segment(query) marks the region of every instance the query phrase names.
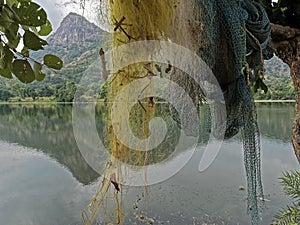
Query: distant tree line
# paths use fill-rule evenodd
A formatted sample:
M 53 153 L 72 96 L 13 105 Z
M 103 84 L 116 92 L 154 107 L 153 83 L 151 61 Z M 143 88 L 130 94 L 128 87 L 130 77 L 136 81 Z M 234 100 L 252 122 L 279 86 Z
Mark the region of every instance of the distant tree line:
M 35 87 L 27 85 L 23 85 L 19 83 L 16 83 L 11 87 L 9 89 L 5 86 L 0 86 L 0 101 L 42 101 L 47 99 L 47 101 L 66 102 L 72 102 L 76 91 L 76 84 L 72 81 L 68 81 L 63 83 L 54 85 L 44 86 Z
M 19 82 L 12 83 L 10 82 L 8 86 L 0 83 L 0 101 L 44 101 L 67 102 L 71 102 L 73 101 L 76 90 L 78 91 L 80 96 L 83 96 L 81 101 L 86 101 L 90 100 L 90 96 L 95 97 L 87 90 L 95 90 L 91 87 L 80 87 L 73 81 L 63 81 L 58 83 L 51 83 L 47 85 L 41 85 L 41 83 L 34 84 L 30 85 L 25 85 Z M 267 74 L 265 78 L 265 82 L 268 87 L 268 91 L 266 94 L 262 91 L 254 94 L 254 98 L 258 100 L 295 100 L 295 89 L 292 81 L 289 76 L 277 76 L 271 72 L 270 76 Z M 106 84 L 100 90 L 97 97 L 101 99 L 106 100 L 107 95 L 107 91 L 108 85 Z
M 294 100 L 295 98 L 295 89 L 292 80 L 288 77 L 281 76 L 281 77 L 266 76 L 264 83 L 268 86 L 268 91 L 269 92 L 265 93 L 262 91 L 254 94 L 254 98 L 257 100 Z

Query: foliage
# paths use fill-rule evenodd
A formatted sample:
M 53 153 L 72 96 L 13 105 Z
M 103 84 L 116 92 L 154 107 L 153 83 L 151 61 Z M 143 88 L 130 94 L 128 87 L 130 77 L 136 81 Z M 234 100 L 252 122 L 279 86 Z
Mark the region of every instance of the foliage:
M 266 7 L 269 17 L 272 22 L 277 24 L 286 25 L 297 28 L 300 28 L 300 22 L 299 24 L 300 18 L 300 0 L 278 0 L 278 2 L 273 2 L 272 4 L 272 0 L 260 0 L 261 3 Z
M 9 91 L 4 89 L 0 89 L 0 101 L 8 101 L 8 99 L 12 97 L 12 95 Z
M 45 74 L 42 70 L 43 66 L 57 70 L 61 69 L 63 65 L 62 59 L 54 55 L 48 54 L 44 56 L 43 63 L 37 61 L 30 57 L 31 51 L 43 50 L 45 45 L 47 45 L 47 41 L 46 41 L 40 37 L 49 35 L 52 30 L 52 25 L 48 19 L 45 10 L 36 3 L 29 0 L 0 0 L 0 70 L 0 75 L 7 78 L 12 78 L 13 73 L 22 83 L 30 83 L 37 79 L 39 81 L 44 79 Z M 23 48 L 20 52 L 16 49 L 23 47 Z
M 261 90 L 266 94 L 267 94 L 269 89 L 268 88 L 264 81 L 264 74 L 261 72 L 265 69 L 260 65 L 254 69 L 253 75 L 253 79 L 252 77 L 251 82 L 252 91 L 253 93 L 257 93 L 260 89 Z
M 268 92 L 266 93 L 263 91 L 258 92 L 254 94 L 254 98 L 257 100 L 294 100 L 295 98 L 295 89 L 290 77 L 284 77 L 286 76 L 278 77 L 266 75 L 264 82 L 268 87 Z
M 286 194 L 290 196 L 298 202 L 300 202 L 300 173 L 299 171 L 295 171 L 292 173 L 284 173 L 284 175 L 281 179 L 281 182 L 284 187 L 284 190 Z
M 278 57 L 273 57 L 271 60 L 265 61 L 265 67 L 264 65 L 265 71 L 263 81 L 268 88 L 268 90 L 266 94 L 265 91 L 261 90 L 254 94 L 254 98 L 257 100 L 294 100 L 295 98 L 295 90 L 294 85 L 290 76 L 290 70 L 287 64 L 283 63 Z
M 72 102 L 76 91 L 76 86 L 74 82 L 67 81 L 67 82 L 57 88 L 56 91 L 55 96 L 57 101 L 62 102 Z
M 282 184 L 284 189 L 285 194 L 291 197 L 295 201 L 291 204 L 293 205 L 288 206 L 284 209 L 281 209 L 280 213 L 274 217 L 277 219 L 273 223 L 273 225 L 295 225 L 299 224 L 300 218 L 300 172 L 298 171 L 291 171 L 293 172 L 288 172 L 284 173 L 282 178 L 280 178 Z
M 99 93 L 99 97 L 100 99 L 104 99 L 104 101 L 107 101 L 107 97 L 108 93 L 109 84 L 107 81 L 102 87 Z

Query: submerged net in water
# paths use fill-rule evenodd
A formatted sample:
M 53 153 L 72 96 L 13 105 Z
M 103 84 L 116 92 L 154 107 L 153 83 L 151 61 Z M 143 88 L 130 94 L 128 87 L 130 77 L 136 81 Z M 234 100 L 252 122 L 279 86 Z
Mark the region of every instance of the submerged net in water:
M 113 47 L 133 42 L 145 40 L 163 40 L 172 42 L 187 48 L 194 52 L 205 61 L 214 73 L 221 87 L 224 97 L 227 111 L 225 120 L 226 124 L 225 138 L 233 137 L 241 130 L 243 141 L 244 154 L 248 191 L 248 210 L 252 217 L 252 224 L 258 224 L 259 202 L 263 197 L 261 178 L 259 132 L 256 117 L 256 111 L 249 83 L 253 76 L 251 71 L 260 66 L 263 71 L 263 56 L 267 54 L 267 47 L 270 37 L 270 23 L 263 8 L 257 2 L 249 0 L 153 0 L 149 1 L 143 0 L 102 0 L 102 20 L 110 24 L 113 35 Z M 153 72 L 156 65 L 152 63 L 139 62 L 116 71 L 109 78 L 109 89 L 108 100 L 114 102 L 118 94 L 131 82 L 148 76 L 151 83 L 151 77 L 158 75 Z M 182 87 L 189 95 L 196 106 L 202 98 L 206 97 L 197 82 L 174 65 L 169 65 L 172 69 L 170 79 Z M 121 161 L 126 161 L 126 148 L 113 133 L 112 121 L 108 129 L 112 155 Z M 155 105 L 150 97 L 150 104 L 141 103 L 144 113 L 139 123 L 142 127 L 146 126 L 150 119 L 154 117 Z M 126 57 L 134 57 L 134 55 L 129 55 L 125 52 L 121 52 L 112 59 L 114 66 L 118 64 Z M 124 114 L 132 109 L 124 107 L 122 111 L 118 112 L 118 120 L 113 123 L 121 123 L 125 119 Z M 160 51 L 158 49 L 148 49 L 149 61 L 153 55 Z M 184 111 L 187 104 L 181 99 L 178 99 Z M 145 138 L 149 136 L 149 131 L 145 128 L 143 133 Z M 175 120 L 179 121 L 178 117 L 180 111 L 173 114 Z M 147 163 L 147 154 L 143 154 L 143 163 Z M 165 76 L 171 72 L 166 70 L 161 75 Z M 122 175 L 118 174 L 115 181 L 118 182 Z M 138 147 L 147 149 L 147 145 Z M 121 132 L 127 133 L 127 129 Z M 131 97 L 129 92 L 127 98 Z

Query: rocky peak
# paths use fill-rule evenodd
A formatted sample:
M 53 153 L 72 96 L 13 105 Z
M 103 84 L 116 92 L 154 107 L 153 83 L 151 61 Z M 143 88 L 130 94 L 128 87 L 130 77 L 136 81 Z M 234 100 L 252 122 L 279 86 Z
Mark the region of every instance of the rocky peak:
M 56 32 L 50 36 L 49 36 L 48 40 L 49 44 L 53 45 L 57 45 L 68 46 L 75 44 L 76 45 L 88 47 L 90 44 L 101 40 L 107 33 L 94 24 L 90 22 L 82 16 L 75 13 L 70 13 L 64 18 Z

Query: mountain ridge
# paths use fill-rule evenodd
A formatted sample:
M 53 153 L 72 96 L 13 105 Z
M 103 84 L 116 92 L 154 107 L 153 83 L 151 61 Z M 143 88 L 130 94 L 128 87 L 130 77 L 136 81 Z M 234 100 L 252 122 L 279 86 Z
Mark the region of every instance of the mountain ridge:
M 104 31 L 96 25 L 87 20 L 86 18 L 76 13 L 72 12 L 65 17 L 64 17 L 57 30 L 47 38 L 49 45 L 65 45 L 69 43 L 69 42 L 73 43 L 77 43 L 83 45 L 87 45 L 89 44 L 88 39 L 93 40 L 97 40 L 97 37 L 102 36 Z M 71 30 L 73 32 L 68 32 Z
M 64 68 L 68 67 L 69 63 L 75 64 L 73 63 L 80 60 L 79 64 L 82 64 L 82 61 L 88 60 L 89 56 L 82 57 L 82 55 L 92 55 L 95 59 L 98 54 L 98 50 L 108 41 L 110 34 L 94 24 L 90 22 L 82 16 L 75 13 L 69 13 L 62 21 L 60 25 L 56 31 L 51 35 L 47 39 L 48 45 L 42 53 L 48 52 L 53 54 L 57 54 L 64 62 Z M 58 73 L 61 74 L 60 70 Z M 62 72 L 65 70 L 63 68 Z

